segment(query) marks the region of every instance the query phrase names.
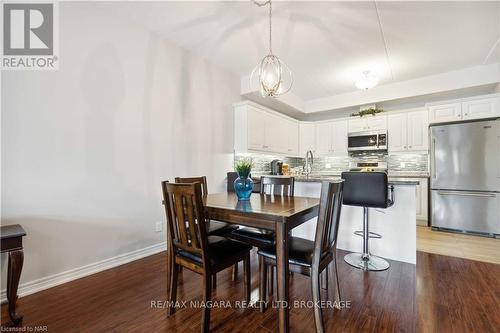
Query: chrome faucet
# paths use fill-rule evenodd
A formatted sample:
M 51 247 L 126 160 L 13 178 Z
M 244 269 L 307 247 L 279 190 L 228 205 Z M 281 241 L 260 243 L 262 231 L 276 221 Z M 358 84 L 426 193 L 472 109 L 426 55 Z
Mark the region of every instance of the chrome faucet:
M 308 150 L 306 153 L 305 159 L 305 163 L 303 167 L 303 170 L 307 177 L 312 172 L 313 158 L 313 154 L 311 150 Z

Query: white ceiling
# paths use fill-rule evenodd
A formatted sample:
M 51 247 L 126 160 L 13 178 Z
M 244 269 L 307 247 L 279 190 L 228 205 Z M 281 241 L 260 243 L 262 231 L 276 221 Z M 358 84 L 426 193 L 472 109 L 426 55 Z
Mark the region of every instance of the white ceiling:
M 314 99 L 354 91 L 353 81 L 365 68 L 376 72 L 381 78 L 380 84 L 392 83 L 479 65 L 500 62 L 500 1 L 480 2 L 309 2 L 273 2 L 273 51 L 285 61 L 293 71 L 295 79 L 293 93 L 304 100 Z M 248 75 L 252 69 L 267 52 L 268 28 L 267 8 L 259 8 L 250 1 L 235 2 L 117 2 L 104 4 L 116 14 L 140 24 L 174 42 L 241 76 Z

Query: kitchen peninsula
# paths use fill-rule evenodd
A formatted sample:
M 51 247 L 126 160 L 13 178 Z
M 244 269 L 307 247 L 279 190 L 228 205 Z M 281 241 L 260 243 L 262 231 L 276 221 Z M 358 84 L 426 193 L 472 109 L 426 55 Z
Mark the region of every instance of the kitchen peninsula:
M 415 181 L 393 181 L 388 182 L 394 186 L 394 205 L 386 209 L 370 209 L 370 231 L 380 234 L 382 239 L 370 239 L 370 251 L 374 254 L 389 259 L 416 264 L 416 195 L 415 186 L 419 183 Z M 353 232 L 362 229 L 363 219 L 363 208 L 344 205 L 342 208 L 338 239 L 338 248 L 344 250 L 352 252 L 362 252 L 362 239 Z M 340 176 L 295 176 L 295 196 L 320 198 L 321 182 L 327 180 L 340 180 Z M 293 236 L 314 240 L 316 225 L 316 217 L 292 230 Z

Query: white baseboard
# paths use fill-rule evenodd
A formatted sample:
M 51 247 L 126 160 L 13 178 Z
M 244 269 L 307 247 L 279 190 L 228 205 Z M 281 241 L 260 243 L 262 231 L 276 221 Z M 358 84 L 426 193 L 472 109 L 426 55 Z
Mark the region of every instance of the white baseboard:
M 68 282 L 109 269 L 118 266 L 167 250 L 165 242 L 157 244 L 123 254 L 87 265 L 52 275 L 20 284 L 18 290 L 18 296 L 21 297 L 31 294 Z M 6 288 L 0 291 L 0 299 L 1 303 L 6 302 Z

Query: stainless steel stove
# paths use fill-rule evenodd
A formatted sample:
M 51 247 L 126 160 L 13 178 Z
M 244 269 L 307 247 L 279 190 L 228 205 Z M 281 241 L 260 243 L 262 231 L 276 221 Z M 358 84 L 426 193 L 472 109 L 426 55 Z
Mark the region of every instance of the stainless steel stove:
M 387 162 L 379 161 L 352 161 L 349 163 L 350 171 L 371 172 L 387 172 Z

